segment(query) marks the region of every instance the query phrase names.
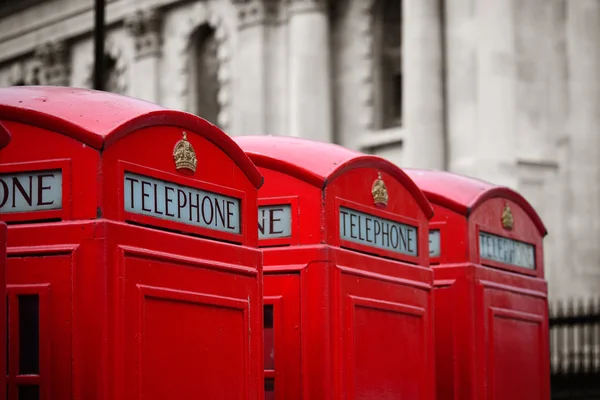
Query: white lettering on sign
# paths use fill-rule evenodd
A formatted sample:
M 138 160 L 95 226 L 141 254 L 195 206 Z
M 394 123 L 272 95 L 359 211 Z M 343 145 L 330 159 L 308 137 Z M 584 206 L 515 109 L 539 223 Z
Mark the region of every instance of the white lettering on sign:
M 340 206 L 339 213 L 339 222 L 340 238 L 352 242 L 368 246 L 413 256 L 418 256 L 418 241 L 417 228 L 347 208 Z
M 441 239 L 440 230 L 432 230 L 430 231 L 429 232 L 429 257 L 433 258 L 434 257 L 439 257 L 441 254 Z
M 31 171 L 0 175 L 0 213 L 8 213 L 27 212 L 62 209 L 62 170 L 48 170 L 46 171 Z
M 124 187 L 124 196 L 125 210 L 132 213 L 148 216 L 199 227 L 230 233 L 240 233 L 240 204 L 239 199 L 176 184 L 136 174 L 125 172 Z
M 483 232 L 479 232 L 479 240 L 480 258 L 530 269 L 535 269 L 535 248 L 533 245 L 511 239 L 490 234 Z
M 291 237 L 291 205 L 287 204 L 282 205 L 271 205 L 259 207 L 258 223 L 259 235 L 259 239 L 269 239 Z

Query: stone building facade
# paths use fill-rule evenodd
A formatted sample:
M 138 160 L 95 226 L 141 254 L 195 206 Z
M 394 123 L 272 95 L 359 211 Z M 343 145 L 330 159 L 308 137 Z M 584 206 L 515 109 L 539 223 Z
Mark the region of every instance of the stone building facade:
M 167 107 L 193 112 L 213 122 L 230 134 L 281 134 L 336 142 L 348 147 L 383 156 L 402 166 L 445 169 L 507 185 L 522 192 L 542 215 L 551 233 L 545 241 L 547 273 L 552 298 L 592 295 L 600 291 L 600 43 L 600 0 L 135 0 L 107 0 L 107 90 L 152 101 Z M 0 86 L 42 84 L 91 87 L 93 67 L 93 0 L 20 0 L 0 4 Z

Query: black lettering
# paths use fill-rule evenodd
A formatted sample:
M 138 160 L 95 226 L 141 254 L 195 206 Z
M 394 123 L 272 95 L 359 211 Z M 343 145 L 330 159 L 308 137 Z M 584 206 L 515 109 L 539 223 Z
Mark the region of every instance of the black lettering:
M 215 226 L 218 226 L 217 217 L 221 220 L 221 226 L 225 227 L 226 226 L 225 217 L 225 206 L 223 203 L 223 207 L 220 206 L 218 201 L 219 200 L 215 199 L 215 208 L 216 212 L 215 219 Z M 224 199 L 223 202 L 224 204 Z
M 364 238 L 363 236 L 362 238 L 362 234 L 361 221 L 362 219 L 360 215 L 358 215 L 358 239 L 362 241 L 366 240 Z
M 408 228 L 403 228 L 405 229 L 400 228 L 400 238 L 401 244 L 404 249 L 407 249 L 408 247 L 407 242 L 406 235 Z
M 140 182 L 136 179 L 128 177 L 124 177 L 126 181 L 130 181 L 130 191 L 131 193 L 130 198 L 131 204 L 131 208 L 135 208 L 134 199 L 134 182 L 138 182 L 138 183 Z
M 279 218 L 275 218 L 274 215 L 275 212 L 283 212 L 283 208 L 276 208 L 278 209 L 273 209 L 269 210 L 270 214 L 270 224 L 269 228 L 270 234 L 279 234 L 283 233 L 283 230 L 279 231 L 275 231 L 274 224 L 276 222 L 281 221 L 281 219 Z
M 366 241 L 370 243 L 374 242 L 373 241 L 369 239 L 369 233 L 372 229 L 370 227 L 370 223 L 372 220 L 371 218 L 367 217 L 365 219 L 365 227 L 366 233 L 365 231 L 366 237 Z
M 348 214 L 347 212 L 340 209 L 340 213 L 343 215 L 342 222 L 342 228 L 343 232 L 342 235 L 345 236 L 346 236 L 346 217 Z
M 386 247 L 390 246 L 389 245 L 389 224 L 386 222 L 382 222 L 382 245 Z M 386 228 L 388 229 L 383 229 Z
M 210 225 L 212 224 L 214 215 L 213 204 L 212 206 L 211 198 L 207 196 L 204 196 L 202 200 L 202 218 L 205 224 Z M 206 214 L 207 214 L 206 209 L 206 202 L 208 199 L 208 206 L 210 214 L 210 217 L 207 221 Z
M 161 215 L 163 214 L 162 212 L 158 210 L 158 198 L 157 183 L 153 184 L 154 188 L 154 212 Z
M 392 248 L 397 249 L 398 249 L 399 239 L 398 227 L 394 224 L 392 224 L 390 230 L 390 240 Z M 400 231 L 400 235 L 402 234 Z
M 353 217 L 355 221 L 357 219 L 357 215 L 355 214 L 350 214 L 350 236 L 355 239 L 357 238 L 354 234 L 354 227 L 356 227 L 356 223 L 353 221 Z
M 381 225 L 380 221 L 376 220 L 374 220 L 374 243 L 377 243 L 377 238 L 381 233 Z
M 195 194 L 191 192 L 189 192 L 189 203 L 188 201 L 189 207 L 189 219 L 191 223 L 193 221 L 192 214 L 193 216 L 192 210 L 195 209 L 196 211 L 196 222 L 200 222 L 200 213 L 199 209 L 200 205 L 200 201 L 199 194 L 195 192 L 196 200 L 196 204 L 193 204 L 193 197 L 191 197 Z
M 261 215 L 259 215 L 258 228 L 260 232 L 260 233 L 264 235 L 265 231 L 264 232 L 265 220 L 265 209 L 264 209 L 259 210 L 259 211 Z
M 183 190 L 179 189 L 177 189 L 177 195 L 178 203 L 177 201 L 178 209 L 178 218 L 181 218 L 181 211 L 187 204 L 187 198 L 186 194 Z
M 52 186 L 44 186 L 43 179 L 46 178 L 53 178 L 54 180 L 55 175 L 53 174 L 44 174 L 38 176 L 38 198 L 37 205 L 50 205 L 54 203 L 54 200 L 48 202 L 44 202 L 43 199 L 43 191 L 46 190 L 50 190 Z
M 165 215 L 173 217 L 176 215 L 173 213 L 169 213 L 169 203 L 173 203 L 173 199 L 169 197 L 169 190 L 174 193 L 175 191 L 176 190 L 172 187 L 165 186 Z
M 24 199 L 31 208 L 32 204 L 32 180 L 33 178 L 30 174 L 29 179 L 29 193 L 27 193 L 25 189 L 20 182 L 17 177 L 12 177 L 12 206 L 13 208 L 17 205 L 15 204 L 16 198 L 16 194 L 17 188 Z M 41 195 L 41 191 L 38 191 L 38 205 L 40 202 L 42 197 Z M 38 176 L 38 188 L 41 187 L 40 178 Z
M 407 229 L 407 248 L 408 252 L 413 253 L 415 252 L 415 248 L 414 250 L 413 245 L 415 243 L 415 239 L 414 235 L 415 231 L 412 229 Z M 430 237 L 430 245 L 431 243 L 431 235 Z
M 151 183 L 149 182 L 143 181 L 141 182 L 142 188 L 142 210 L 145 211 L 149 212 L 153 211 L 150 209 L 146 209 L 145 203 L 145 199 L 146 197 L 150 197 L 150 193 L 146 193 L 145 189 L 146 185 L 151 186 Z
M 231 206 L 233 206 L 235 204 L 231 201 L 227 200 L 227 207 L 226 205 L 227 213 L 227 228 L 230 229 L 235 229 L 235 226 L 230 226 L 231 218 L 233 215 L 233 211 L 231 210 Z
M 8 199 L 9 193 L 8 185 L 6 183 L 3 179 L 0 179 L 0 185 L 2 186 L 3 192 L 2 200 L 0 203 L 0 208 L 4 207 Z

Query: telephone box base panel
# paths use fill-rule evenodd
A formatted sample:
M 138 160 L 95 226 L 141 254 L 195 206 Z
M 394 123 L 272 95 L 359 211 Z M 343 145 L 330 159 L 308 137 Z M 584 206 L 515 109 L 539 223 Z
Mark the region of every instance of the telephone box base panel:
M 434 393 L 432 307 L 430 271 L 423 269 L 424 274 L 401 272 L 397 274 L 412 277 L 421 276 L 422 282 L 375 274 L 360 254 L 345 257 L 332 251 L 332 261 L 316 261 L 292 266 L 286 271 L 284 265 L 269 267 L 266 263 L 264 275 L 265 307 L 273 307 L 274 370 L 271 374 L 265 361 L 267 379 L 273 374 L 275 398 L 297 399 L 326 398 L 370 398 L 385 399 L 410 398 L 433 399 Z M 273 343 L 266 341 L 265 358 L 270 354 L 269 348 Z M 414 268 L 392 262 L 401 270 Z M 323 259 L 323 254 L 314 254 L 312 259 Z M 304 396 L 297 389 L 302 383 Z M 336 264 L 333 260 L 344 261 L 344 265 Z M 300 261 L 299 251 L 293 259 Z M 284 380 L 279 390 L 278 379 Z M 379 260 L 380 264 L 390 261 Z

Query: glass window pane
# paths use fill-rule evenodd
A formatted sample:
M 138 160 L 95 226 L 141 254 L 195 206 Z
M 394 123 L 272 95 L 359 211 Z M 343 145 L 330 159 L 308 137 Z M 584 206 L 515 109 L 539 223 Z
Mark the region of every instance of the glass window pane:
M 264 308 L 264 368 L 268 370 L 274 370 L 274 339 L 273 316 L 273 305 L 265 305 Z
M 39 386 L 35 385 L 29 385 L 27 386 L 19 386 L 18 399 L 19 400 L 39 400 L 40 398 L 40 393 Z
M 265 394 L 264 397 L 265 400 L 274 400 L 275 398 L 274 383 L 274 378 L 265 378 L 264 389 Z
M 38 295 L 18 295 L 19 315 L 19 374 L 39 374 L 39 299 Z

